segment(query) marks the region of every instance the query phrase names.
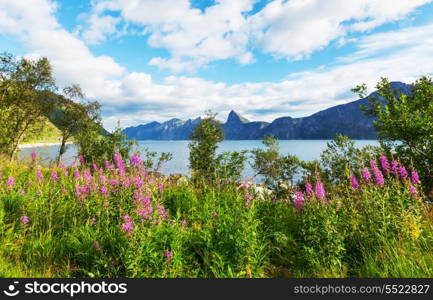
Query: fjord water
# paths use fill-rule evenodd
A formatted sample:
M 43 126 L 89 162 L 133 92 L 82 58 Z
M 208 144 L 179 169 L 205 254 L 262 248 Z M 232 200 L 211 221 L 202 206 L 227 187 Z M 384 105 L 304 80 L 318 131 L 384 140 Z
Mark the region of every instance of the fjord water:
M 189 141 L 167 141 L 147 140 L 138 142 L 138 149 L 148 148 L 150 151 L 154 151 L 159 153 L 164 152 L 169 152 L 173 154 L 173 159 L 165 164 L 161 171 L 165 174 L 175 174 L 179 173 L 187 175 L 189 173 L 188 162 L 189 151 L 188 146 Z M 303 160 L 310 160 L 319 159 L 321 152 L 327 148 L 327 143 L 331 140 L 280 140 L 280 154 L 292 154 L 297 156 Z M 218 152 L 232 151 L 251 150 L 258 148 L 265 148 L 260 140 L 226 140 L 219 144 Z M 58 152 L 59 146 L 45 146 L 47 147 L 27 148 L 20 150 L 20 158 L 28 157 L 33 150 L 36 151 L 43 161 L 47 163 L 55 158 Z M 69 145 L 67 152 L 64 154 L 63 161 L 68 165 L 76 159 L 77 153 L 77 148 L 73 145 Z M 355 145 L 360 148 L 367 145 L 378 145 L 377 140 L 356 140 Z M 253 173 L 251 168 L 247 162 L 244 174 L 245 179 L 251 177 Z

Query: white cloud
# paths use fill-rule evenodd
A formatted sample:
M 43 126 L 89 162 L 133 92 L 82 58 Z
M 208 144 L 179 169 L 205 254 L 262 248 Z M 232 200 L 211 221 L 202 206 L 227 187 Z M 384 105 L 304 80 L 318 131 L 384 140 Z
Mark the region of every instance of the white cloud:
M 184 72 L 193 72 L 213 61 L 234 58 L 241 64 L 254 63 L 254 58 L 250 50 L 255 48 L 280 58 L 291 60 L 299 60 L 308 57 L 315 51 L 323 49 L 335 40 L 342 42 L 349 33 L 368 31 L 386 23 L 402 19 L 418 7 L 433 0 L 352 0 L 348 1 L 334 0 L 275 0 L 270 2 L 260 11 L 248 16 L 244 13 L 250 13 L 256 0 L 220 0 L 214 5 L 206 8 L 204 12 L 190 6 L 189 0 L 102 0 L 94 2 L 93 12 L 89 18 L 91 24 L 103 23 L 107 17 L 105 13 L 111 11 L 120 12 L 122 19 L 126 22 L 142 27 L 144 32 L 149 34 L 148 44 L 153 47 L 165 48 L 171 53 L 171 58 L 154 57 L 149 64 L 164 69 L 168 69 L 175 73 Z M 111 26 L 92 26 L 89 33 L 93 38 L 89 41 L 102 41 L 105 33 L 111 33 Z
M 156 83 L 149 74 L 138 72 L 129 73 L 110 57 L 93 55 L 81 39 L 61 27 L 55 17 L 56 6 L 46 0 L 18 0 L 14 1 L 0 0 L 0 34 L 13 34 L 22 39 L 29 51 L 29 55 L 40 55 L 47 56 L 53 64 L 55 75 L 60 84 L 79 83 L 90 98 L 100 100 L 104 107 L 104 124 L 111 129 L 120 118 L 122 126 L 134 125 L 154 120 L 161 121 L 174 117 L 182 118 L 195 117 L 210 109 L 222 113 L 234 109 L 254 120 L 271 120 L 276 117 L 285 116 L 304 116 L 328 107 L 355 99 L 356 95 L 350 94 L 350 88 L 359 83 L 365 82 L 371 86 L 383 75 L 393 80 L 409 81 L 433 71 L 433 61 L 430 56 L 433 51 L 433 25 L 414 27 L 397 31 L 370 35 L 358 39 L 359 51 L 340 59 L 338 65 L 324 67 L 289 75 L 284 81 L 274 82 L 246 83 L 229 85 L 221 82 L 214 82 L 195 77 L 168 76 L 162 83 Z M 158 16 L 153 16 L 151 21 L 158 23 Z M 172 14 L 171 19 L 176 20 L 176 16 Z M 388 55 L 382 55 L 386 49 Z M 246 61 L 251 58 L 247 54 Z M 220 113 L 220 118 L 226 117 Z

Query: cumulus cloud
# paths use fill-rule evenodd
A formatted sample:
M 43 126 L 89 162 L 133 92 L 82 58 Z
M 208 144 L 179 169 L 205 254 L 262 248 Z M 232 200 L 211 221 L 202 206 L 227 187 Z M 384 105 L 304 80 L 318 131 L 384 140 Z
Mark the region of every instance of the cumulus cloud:
M 148 44 L 153 47 L 165 48 L 170 52 L 171 58 L 156 57 L 150 60 L 150 64 L 176 73 L 185 72 L 193 72 L 213 61 L 234 58 L 241 64 L 254 63 L 254 58 L 250 49 L 255 48 L 279 58 L 298 60 L 306 58 L 313 52 L 324 48 L 335 40 L 342 42 L 349 33 L 364 32 L 375 28 L 383 24 L 404 18 L 418 7 L 433 0 L 353 0 L 349 1 L 333 0 L 278 0 L 270 1 L 258 12 L 252 11 L 256 0 L 220 0 L 203 11 L 191 7 L 189 0 L 102 0 L 94 2 L 93 12 L 90 18 L 92 24 L 104 23 L 107 17 L 106 12 L 119 12 L 123 21 L 142 27 L 144 33 L 149 34 Z M 89 29 L 89 35 L 96 37 L 90 40 L 103 41 L 102 37 L 108 30 L 102 26 L 95 26 Z
M 433 61 L 430 56 L 433 51 L 433 25 L 427 25 L 390 32 L 368 35 L 357 39 L 358 51 L 339 59 L 336 64 L 288 75 L 283 81 L 233 84 L 209 81 L 198 77 L 176 76 L 168 76 L 160 83 L 156 83 L 150 74 L 139 72 L 128 72 L 111 57 L 94 55 L 80 38 L 61 27 L 55 16 L 56 6 L 47 0 L 18 0 L 14 1 L 0 0 L 0 34 L 10 34 L 18 36 L 25 44 L 29 51 L 29 55 L 47 56 L 53 64 L 55 76 L 60 84 L 79 83 L 91 99 L 100 100 L 104 107 L 103 116 L 104 125 L 111 130 L 119 119 L 123 126 L 135 125 L 151 121 L 162 121 L 174 117 L 183 118 L 196 117 L 209 108 L 220 113 L 219 117 L 223 119 L 229 110 L 234 109 L 253 120 L 271 120 L 276 117 L 287 116 L 304 116 L 334 105 L 347 102 L 357 97 L 349 92 L 354 85 L 365 82 L 371 86 L 383 75 L 393 80 L 409 82 L 433 70 Z M 162 22 L 159 16 L 149 16 L 148 22 L 162 28 L 161 33 L 176 29 L 166 27 L 168 23 Z M 132 20 L 141 19 L 132 5 L 125 13 Z M 111 1 L 106 1 L 104 5 L 100 4 L 96 10 L 117 9 Z M 239 59 L 247 63 L 252 57 L 244 52 Z M 173 12 L 168 19 L 176 21 L 179 17 Z M 247 5 L 249 1 L 240 1 L 238 5 Z M 163 37 L 154 42 L 165 42 Z M 184 52 L 191 51 L 186 44 Z M 197 17 L 202 14 L 197 10 Z M 183 58 L 176 62 L 181 64 Z M 244 23 L 240 20 L 239 27 Z M 192 10 L 185 6 L 185 10 Z

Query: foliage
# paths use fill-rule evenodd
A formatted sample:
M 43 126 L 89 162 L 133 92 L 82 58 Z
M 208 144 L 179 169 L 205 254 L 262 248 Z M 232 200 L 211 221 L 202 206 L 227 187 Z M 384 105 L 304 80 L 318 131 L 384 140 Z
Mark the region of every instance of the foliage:
M 387 79 L 383 78 L 376 84 L 377 93 L 372 94 L 368 99 L 370 104 L 369 107 L 364 107 L 365 112 L 375 117 L 374 125 L 378 133 L 378 137 L 382 144 L 391 151 L 395 151 L 402 162 L 406 164 L 413 164 L 419 171 L 428 192 L 432 188 L 433 176 L 433 104 L 431 100 L 433 96 L 433 90 L 432 79 L 428 77 L 420 77 L 411 87 L 409 93 L 404 93 L 397 89 L 391 89 L 391 85 Z M 353 90 L 364 97 L 366 89 L 366 84 L 357 87 Z
M 129 140 L 122 130 L 119 126 L 114 129 L 113 132 L 104 133 L 104 130 L 99 122 L 91 122 L 86 124 L 88 125 L 87 130 L 80 130 L 78 134 L 75 137 L 75 142 L 78 147 L 79 155 L 83 158 L 85 162 L 89 164 L 93 163 L 102 164 L 106 161 L 113 162 L 114 154 L 120 154 L 123 159 L 128 159 L 132 148 L 135 142 L 133 140 Z
M 215 115 L 208 111 L 206 118 L 204 118 L 194 130 L 190 138 L 189 148 L 190 150 L 189 156 L 190 168 L 192 169 L 194 178 L 202 178 L 212 183 L 216 178 L 216 172 L 218 164 L 216 157 L 217 144 L 224 139 L 222 130 L 221 129 L 216 122 Z
M 10 54 L 4 53 L 0 55 L 0 152 L 13 159 L 17 151 L 18 145 L 22 140 L 26 132 L 30 129 L 37 132 L 44 124 L 44 117 L 50 114 L 54 110 L 55 96 L 54 92 L 56 88 L 52 73 L 51 65 L 46 58 L 41 58 L 37 60 L 31 60 L 24 58 L 18 59 Z
M 260 175 L 264 177 L 264 184 L 277 190 L 280 182 L 288 182 L 293 183 L 294 176 L 298 170 L 300 162 L 296 156 L 291 155 L 281 156 L 279 152 L 279 143 L 274 137 L 264 137 L 262 143 L 266 146 L 266 150 L 260 149 L 256 149 L 252 150 L 253 159 L 252 168 L 256 171 L 256 175 Z

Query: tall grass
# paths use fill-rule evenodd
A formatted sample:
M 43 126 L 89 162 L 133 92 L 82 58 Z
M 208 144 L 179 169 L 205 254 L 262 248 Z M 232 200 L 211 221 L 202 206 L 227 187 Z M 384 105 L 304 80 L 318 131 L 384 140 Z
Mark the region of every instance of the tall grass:
M 276 199 L 274 194 L 262 194 L 251 184 L 226 183 L 212 186 L 190 182 L 187 178 L 164 177 L 146 170 L 138 156 L 133 156 L 129 163 L 116 156 L 114 166 L 107 162 L 104 166 L 88 165 L 83 161 L 76 166 L 41 166 L 36 156 L 29 160 L 12 163 L 5 160 L 0 163 L 0 277 L 44 276 L 57 277 L 330 277 L 433 277 L 433 258 L 432 209 L 415 180 L 381 167 L 369 168 L 372 178 L 357 178 L 357 185 L 348 177 L 345 183 L 321 188 L 319 179 L 312 183 L 313 191 L 298 187 L 289 187 L 288 198 Z M 377 169 L 382 173 L 383 183 L 377 177 Z M 353 170 L 356 175 L 361 170 Z

